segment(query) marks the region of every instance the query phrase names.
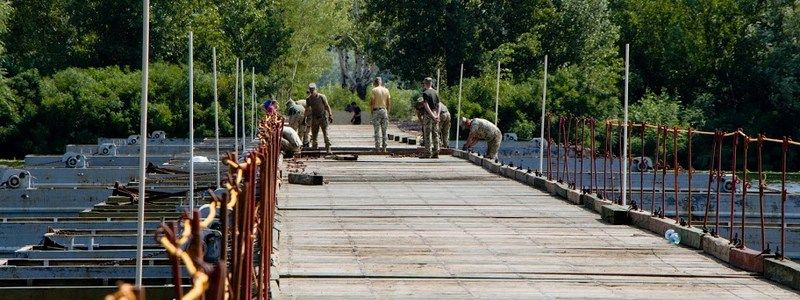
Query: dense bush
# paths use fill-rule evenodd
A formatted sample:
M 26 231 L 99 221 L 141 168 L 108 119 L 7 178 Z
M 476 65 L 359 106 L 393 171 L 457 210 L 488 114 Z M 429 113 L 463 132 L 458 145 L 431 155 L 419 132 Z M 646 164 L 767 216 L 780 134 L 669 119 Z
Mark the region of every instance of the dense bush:
M 6 146 L 1 150 L 0 155 L 8 157 L 18 157 L 30 153 L 57 153 L 62 151 L 67 143 L 95 143 L 97 137 L 122 137 L 139 132 L 140 92 L 141 73 L 116 67 L 81 69 L 71 68 L 60 71 L 49 77 L 39 77 L 37 70 L 30 70 L 19 74 L 7 80 L 11 95 L 0 100 L 4 113 L 0 113 L 3 123 L 0 127 L 0 143 Z M 163 130 L 171 137 L 188 137 L 188 70 L 186 66 L 156 63 L 150 68 L 150 84 L 148 110 L 148 131 Z M 195 118 L 195 137 L 209 137 L 214 135 L 214 114 L 212 76 L 209 72 L 195 69 Z M 220 106 L 220 130 L 222 135 L 233 135 L 233 92 L 235 80 L 231 74 L 219 75 L 218 87 Z M 245 97 L 246 117 L 249 129 L 251 105 L 250 85 L 247 81 Z M 257 94 L 266 95 L 263 77 L 257 77 Z

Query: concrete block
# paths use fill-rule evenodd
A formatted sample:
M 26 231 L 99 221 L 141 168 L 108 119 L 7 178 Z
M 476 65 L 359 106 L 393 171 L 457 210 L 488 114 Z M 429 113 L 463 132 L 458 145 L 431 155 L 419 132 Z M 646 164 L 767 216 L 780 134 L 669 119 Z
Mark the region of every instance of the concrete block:
M 628 210 L 626 207 L 614 204 L 607 204 L 601 206 L 601 216 L 603 220 L 613 225 L 620 225 L 629 224 L 630 222 L 628 218 Z
M 667 230 L 672 229 L 680 235 L 680 244 L 695 249 L 703 249 L 703 237 L 706 235 L 701 229 L 693 227 L 685 227 L 675 223 L 675 219 L 652 217 L 646 212 L 634 212 L 632 211 L 628 213 L 632 223 L 639 227 L 650 231 L 658 235 L 663 237 Z
M 582 204 L 581 196 L 581 192 L 580 192 L 576 190 L 569 189 L 571 190 L 567 190 L 567 201 L 573 204 L 580 205 Z
M 516 181 L 527 184 L 527 180 L 528 174 L 526 170 L 524 169 L 516 169 L 514 173 Z
M 674 229 L 676 226 L 674 219 L 665 218 L 651 217 L 650 221 L 648 224 L 647 229 L 659 235 L 663 236 L 668 229 Z M 682 234 L 680 238 L 683 238 Z
M 516 169 L 512 167 L 506 166 L 501 166 L 500 169 L 499 173 L 503 176 L 511 179 L 515 179 L 516 175 Z
M 467 158 L 467 153 L 461 150 L 453 149 L 451 153 L 452 156 L 464 159 L 465 158 Z
M 730 259 L 729 263 L 744 270 L 753 272 L 764 273 L 764 258 L 759 251 L 747 248 L 740 249 L 736 248 L 730 248 Z
M 783 284 L 796 290 L 800 290 L 800 264 L 789 260 L 781 260 L 773 258 L 766 258 L 763 263 L 764 265 L 764 276 L 773 281 Z
M 687 227 L 676 225 L 674 225 L 673 228 L 680 236 L 680 244 L 691 248 L 698 249 L 702 249 L 702 239 L 705 234 L 703 233 L 701 229 L 693 227 Z M 665 233 L 661 233 L 662 236 Z
M 647 230 L 649 230 L 649 222 L 652 217 L 648 212 L 644 212 L 636 211 L 630 210 L 632 211 L 628 211 L 628 217 L 630 221 L 631 225 Z
M 708 234 L 707 234 L 702 237 L 701 242 L 701 247 L 704 252 L 713 256 L 721 260 L 726 262 L 730 262 L 730 253 L 731 247 L 728 240 L 723 238 L 714 237 Z
M 400 136 L 394 136 L 394 141 L 400 141 Z
M 393 134 L 387 134 L 388 141 L 389 140 L 394 140 L 394 136 L 396 135 Z
M 479 157 L 473 153 L 469 153 L 468 155 L 468 159 L 474 164 L 481 166 L 482 160 L 483 159 Z
M 602 213 L 602 207 L 603 205 L 612 204 L 610 201 L 606 200 L 599 199 L 599 198 L 593 195 L 587 194 L 583 194 L 582 196 L 581 194 L 583 204 L 585 208 L 592 210 L 598 213 Z
M 556 195 L 556 190 L 555 190 L 557 183 L 553 181 L 546 181 L 545 186 L 547 192 L 552 195 Z
M 403 137 L 400 139 L 401 143 L 407 143 L 408 141 L 408 137 Z
M 568 189 L 566 185 L 558 183 L 555 184 L 555 189 L 554 189 L 556 193 L 554 194 L 565 199 L 567 198 L 567 191 Z
M 492 160 L 486 158 L 482 158 L 481 161 L 481 166 L 488 171 L 492 173 L 499 173 L 500 171 L 500 165 L 496 163 Z
M 547 189 L 547 182 L 546 178 L 533 176 L 533 186 L 536 188 L 546 191 Z
M 411 145 L 416 145 L 417 143 L 416 138 L 408 138 L 407 141 L 408 144 Z

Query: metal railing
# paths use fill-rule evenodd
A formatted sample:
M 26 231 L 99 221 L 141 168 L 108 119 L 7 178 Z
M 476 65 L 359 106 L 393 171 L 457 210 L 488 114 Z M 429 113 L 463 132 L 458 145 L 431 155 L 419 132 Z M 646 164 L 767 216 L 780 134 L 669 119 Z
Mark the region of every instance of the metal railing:
M 624 192 L 632 209 L 644 211 L 647 199 L 652 216 L 664 218 L 669 214 L 682 226 L 699 226 L 717 238 L 722 230 L 728 230 L 727 237 L 736 248 L 748 247 L 746 228 L 748 218 L 757 217 L 761 249 L 765 254 L 770 251 L 766 233 L 765 200 L 779 198 L 780 234 L 776 256 L 783 260 L 786 247 L 787 158 L 792 148 L 800 144 L 786 137 L 780 139 L 768 138 L 763 135 L 749 136 L 740 129 L 730 132 L 687 129 L 642 123 L 629 123 L 628 153 L 621 153 L 624 124 L 619 120 L 611 119 L 600 122 L 592 118 L 574 117 L 558 117 L 554 123 L 552 115 L 546 115 L 545 122 L 547 143 L 544 157 L 546 169 L 541 171 L 548 179 L 564 183 L 570 188 L 579 189 L 586 193 L 596 193 L 600 197 L 620 204 Z M 780 189 L 777 193 L 768 193 L 763 148 L 769 143 L 780 146 Z M 697 146 L 706 144 L 698 136 L 708 137 L 708 147 L 699 149 L 709 157 L 707 176 L 699 175 L 694 166 L 700 163 Z M 757 171 L 757 192 L 750 185 L 748 181 L 754 157 Z M 748 209 L 748 193 L 758 194 L 758 213 Z M 630 136 L 639 134 L 640 144 L 634 149 Z M 632 163 L 629 170 L 622 170 L 624 156 Z M 645 141 L 648 134 L 656 140 L 649 147 Z M 674 202 L 674 207 L 667 206 L 669 196 Z M 626 180 L 628 188 L 623 191 L 622 180 Z M 724 199 L 729 201 L 727 209 L 722 207 Z M 757 146 L 756 154 L 751 152 L 750 146 Z M 721 219 L 721 214 L 727 213 L 727 222 Z M 699 212 L 692 209 L 702 204 Z M 638 186 L 630 184 L 638 178 Z M 696 202 L 704 196 L 706 201 Z M 684 147 L 679 154 L 678 147 Z M 605 128 L 597 128 L 598 123 Z M 682 168 L 681 162 L 688 167 Z
M 228 153 L 224 162 L 228 167 L 227 175 L 222 184 L 225 190 L 224 196 L 220 196 L 212 190 L 208 190 L 210 197 L 208 215 L 202 220 L 198 209 L 184 213 L 178 221 L 164 222 L 156 232 L 156 240 L 167 250 L 172 266 L 175 299 L 270 299 L 270 271 L 278 182 L 278 167 L 283 119 L 279 116 L 267 115 L 259 122 L 258 135 L 259 143 L 240 160 L 235 152 Z M 218 261 L 207 262 L 202 232 L 217 222 L 219 216 L 220 250 Z M 144 299 L 142 292 L 128 285 L 121 285 L 118 291 L 106 298 L 130 297 L 127 299 Z M 192 280 L 191 287 L 184 295 L 182 280 L 183 274 L 181 264 Z M 222 211 L 217 217 L 217 208 Z M 129 298 L 134 294 L 138 298 Z

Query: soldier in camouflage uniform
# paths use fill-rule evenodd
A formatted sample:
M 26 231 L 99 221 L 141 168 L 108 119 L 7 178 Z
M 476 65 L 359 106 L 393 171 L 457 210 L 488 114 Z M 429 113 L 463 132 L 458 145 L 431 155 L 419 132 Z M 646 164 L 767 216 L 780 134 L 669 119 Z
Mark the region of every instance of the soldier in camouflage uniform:
M 448 110 L 445 104 L 440 102 L 439 105 L 441 111 L 440 116 L 439 125 L 440 129 L 440 133 L 441 147 L 445 148 L 449 148 L 449 132 L 451 124 L 451 115 Z
M 462 128 L 469 131 L 469 135 L 463 147 L 464 150 L 468 150 L 480 140 L 485 140 L 487 143 L 487 150 L 486 157 L 493 159 L 497 158 L 497 152 L 502 140 L 502 134 L 498 127 L 487 120 L 479 118 L 468 119 L 462 118 L 461 120 Z
M 440 142 L 439 136 L 440 132 L 439 125 L 441 109 L 439 103 L 438 92 L 432 88 L 432 79 L 428 77 L 423 80 L 423 84 L 424 90 L 422 94 L 424 111 L 423 116 L 423 140 L 425 152 L 420 158 L 438 158 Z
M 316 83 L 310 83 L 308 87 L 309 95 L 306 101 L 307 105 L 305 115 L 310 117 L 311 121 L 311 141 L 313 150 L 318 148 L 317 139 L 320 128 L 322 131 L 326 153 L 331 154 L 331 144 L 327 130 L 329 124 L 333 122 L 331 109 L 325 95 L 317 92 Z
M 304 105 L 305 100 L 296 101 L 289 99 L 286 104 L 286 113 L 287 119 L 289 126 L 296 130 L 298 134 L 302 139 L 303 145 L 308 145 L 307 124 L 305 114 L 305 107 L 298 102 L 302 101 Z

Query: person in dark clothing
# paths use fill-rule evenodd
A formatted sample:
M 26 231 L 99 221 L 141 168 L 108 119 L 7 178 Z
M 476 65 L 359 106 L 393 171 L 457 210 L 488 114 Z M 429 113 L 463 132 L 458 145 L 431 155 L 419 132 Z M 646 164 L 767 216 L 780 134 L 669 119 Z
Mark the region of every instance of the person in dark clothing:
M 352 125 L 358 125 L 362 124 L 361 115 L 361 111 L 360 107 L 355 103 L 357 102 L 351 102 L 351 104 L 346 107 L 345 111 L 353 113 L 353 116 L 350 121 Z

